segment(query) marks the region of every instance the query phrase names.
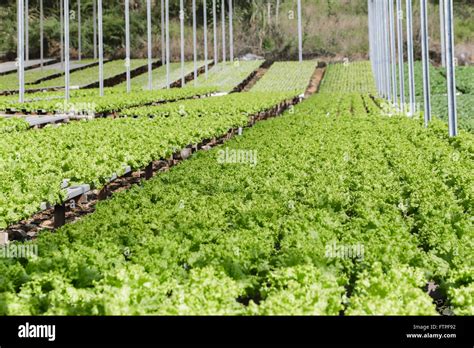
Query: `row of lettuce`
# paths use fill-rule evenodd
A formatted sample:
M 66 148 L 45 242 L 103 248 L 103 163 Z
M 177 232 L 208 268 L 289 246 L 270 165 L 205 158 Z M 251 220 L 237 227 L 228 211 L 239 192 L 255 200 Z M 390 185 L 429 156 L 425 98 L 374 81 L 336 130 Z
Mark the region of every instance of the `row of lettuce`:
M 260 93 L 254 92 L 211 98 L 204 101 L 197 99 L 142 109 L 148 110 L 146 116 L 161 116 L 152 119 L 147 117 L 113 119 L 109 118 L 95 119 L 91 121 L 77 121 L 61 127 L 48 127 L 40 130 L 24 132 L 11 132 L 3 135 L 0 139 L 0 181 L 2 188 L 0 195 L 0 228 L 4 228 L 8 225 L 37 212 L 43 201 L 53 204 L 59 203 L 64 197 L 64 192 L 61 188 L 61 183 L 66 179 L 72 184 L 89 184 L 98 189 L 114 174 L 122 174 L 126 166 L 136 169 L 144 168 L 151 161 L 166 158 L 187 145 L 200 143 L 202 140 L 220 136 L 226 133 L 229 129 L 246 125 L 252 115 L 265 111 L 282 102 L 293 97 L 293 93 Z M 143 111 L 135 109 L 130 111 L 124 110 L 122 115 L 145 116 Z
M 474 315 L 473 242 L 473 137 L 467 133 L 454 140 L 446 137 L 445 126 L 437 120 L 427 130 L 418 121 L 401 116 L 387 117 L 381 113 L 370 96 L 357 94 L 315 95 L 280 118 L 263 122 L 221 147 L 198 153 L 186 162 L 144 184 L 99 204 L 95 213 L 72 225 L 65 226 L 54 234 L 44 233 L 33 243 L 38 246 L 39 256 L 31 259 L 0 259 L 0 314 L 71 315 L 189 314 L 262 315 L 273 314 L 344 315 L 432 315 L 437 313 L 435 304 L 423 288 L 430 281 L 438 285 L 457 315 Z M 193 101 L 183 107 L 188 116 L 126 119 L 122 122 L 145 122 L 147 129 L 154 130 L 155 122 L 179 124 L 171 140 L 186 132 L 188 118 L 195 131 L 211 126 L 216 118 L 193 109 Z M 155 154 L 154 135 L 147 132 L 145 140 L 137 136 L 134 148 L 146 148 L 146 154 Z M 229 114 L 227 107 L 243 101 L 233 95 L 231 100 L 223 98 L 219 119 Z M 115 154 L 106 151 L 109 139 L 100 130 L 94 139 L 101 139 L 103 160 Z M 246 118 L 240 115 L 222 128 L 246 123 Z M 119 154 L 121 139 L 117 137 L 114 148 Z M 197 126 L 194 122 L 196 114 L 200 114 Z

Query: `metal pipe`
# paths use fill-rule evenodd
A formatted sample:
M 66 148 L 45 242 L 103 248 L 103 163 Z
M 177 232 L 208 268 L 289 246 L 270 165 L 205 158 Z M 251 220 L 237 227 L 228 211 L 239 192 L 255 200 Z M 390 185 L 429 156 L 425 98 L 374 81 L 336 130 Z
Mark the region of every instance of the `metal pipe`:
M 151 0 L 147 0 L 147 54 L 148 76 L 148 90 L 152 90 L 153 88 L 152 67 L 152 44 L 151 11 Z
M 162 64 L 165 64 L 166 57 L 165 46 L 165 5 L 164 0 L 161 0 L 161 44 L 162 49 L 161 50 L 162 60 Z
M 18 40 L 17 49 L 17 54 L 18 56 L 17 61 L 17 65 L 19 85 L 19 102 L 22 103 L 24 102 L 24 92 L 25 94 L 24 85 L 24 30 L 23 26 L 24 16 L 24 4 L 23 0 L 18 0 L 17 5 L 17 42 Z
M 441 61 L 442 67 L 446 67 L 446 48 L 445 17 L 444 13 L 445 9 L 445 0 L 440 0 L 439 2 L 440 22 L 440 34 L 441 54 Z
M 302 37 L 302 17 L 301 0 L 298 0 L 297 2 L 298 22 L 298 43 L 299 61 L 302 62 L 303 60 L 303 49 L 302 44 L 303 46 Z
M 94 60 L 97 60 L 98 53 L 97 52 L 97 0 L 93 0 L 93 45 L 94 47 L 93 48 Z
M 403 34 L 403 13 L 401 0 L 397 0 L 397 15 L 398 23 L 397 27 L 398 35 L 398 63 L 399 75 L 400 97 L 400 110 L 405 111 L 405 92 L 404 69 L 404 57 Z
M 231 62 L 234 61 L 234 46 L 233 27 L 233 5 L 232 0 L 229 0 L 229 36 L 230 56 L 230 60 Z
M 193 50 L 194 78 L 194 83 L 198 82 L 197 81 L 197 33 L 196 12 L 196 0 L 192 0 L 192 10 L 193 30 Z
M 391 71 L 392 75 L 391 79 L 392 81 L 392 85 L 393 101 L 394 105 L 398 105 L 398 100 L 397 95 L 398 97 L 397 84 L 397 68 L 396 49 L 396 45 L 394 15 L 394 9 L 393 0 L 389 0 L 389 15 L 390 37 L 391 63 Z
M 207 0 L 203 0 L 203 12 L 204 40 L 204 50 L 205 70 L 205 77 L 207 80 L 208 76 L 208 41 L 207 22 Z
M 170 77 L 170 58 L 171 54 L 170 49 L 170 40 L 169 19 L 169 0 L 165 0 L 165 7 L 166 17 L 165 16 L 166 23 L 166 61 L 167 63 L 166 68 L 166 72 L 167 88 L 169 89 L 171 84 Z
M 64 69 L 64 17 L 63 0 L 59 0 L 60 6 L 60 55 L 61 69 Z
M 180 0 L 180 17 L 179 15 L 180 23 L 180 42 L 181 70 L 181 87 L 184 87 L 186 81 L 185 80 L 185 63 L 184 44 L 185 46 L 184 39 L 184 32 L 185 28 L 184 23 L 185 16 L 184 9 L 184 0 Z
M 126 87 L 127 93 L 131 93 L 131 81 L 130 60 L 130 21 L 129 4 L 129 0 L 125 0 L 125 25 L 126 47 L 126 57 L 125 61 L 126 71 Z
M 25 34 L 25 59 L 28 63 L 29 59 L 29 1 L 27 0 L 25 0 L 25 19 L 24 23 L 25 29 L 24 28 Z
M 104 78 L 103 67 L 104 63 L 103 54 L 103 17 L 102 0 L 97 0 L 98 2 L 98 43 L 99 65 L 99 84 L 100 96 L 104 96 Z
M 407 46 L 408 68 L 408 72 L 409 94 L 410 106 L 409 111 L 409 115 L 412 116 L 415 114 L 416 108 L 415 84 L 414 69 L 414 63 L 413 40 L 413 23 L 412 0 L 406 0 L 407 26 Z
M 40 0 L 40 63 L 41 69 L 43 68 L 44 64 L 44 15 L 43 4 L 43 0 Z
M 428 27 L 427 4 L 427 0 L 420 0 L 421 16 L 421 33 L 422 53 L 423 75 L 423 81 L 424 103 L 424 116 L 425 126 L 426 128 L 431 120 L 430 88 L 430 66 L 429 57 L 428 34 Z
M 218 46 L 217 37 L 218 39 L 217 30 L 217 15 L 216 4 L 216 0 L 213 0 L 213 23 L 214 49 L 214 65 L 217 65 L 218 61 Z
M 65 67 L 65 99 L 67 103 L 69 100 L 70 78 L 70 65 L 69 67 L 70 59 L 69 54 L 70 48 L 69 17 L 69 0 L 64 0 L 64 30 L 65 40 L 64 45 L 64 49 L 65 57 L 64 55 Z
M 392 78 L 390 66 L 390 46 L 389 27 L 389 23 L 388 2 L 384 1 L 383 6 L 383 28 L 384 38 L 385 56 L 384 60 L 385 64 L 385 68 L 387 89 L 387 97 L 388 101 L 392 101 L 393 94 L 392 87 L 392 83 L 391 78 Z
M 81 1 L 79 0 L 77 0 L 77 5 L 78 15 L 77 20 L 78 18 L 78 61 L 81 61 L 82 51 L 82 35 L 81 12 Z
M 449 134 L 452 138 L 458 134 L 456 96 L 455 64 L 454 30 L 453 1 L 451 0 L 445 0 L 445 26 L 446 48 L 447 85 L 448 95 L 448 110 L 449 130 Z
M 221 10 L 222 14 L 222 45 L 223 61 L 225 64 L 226 60 L 226 27 L 225 20 L 226 22 L 225 15 L 225 0 L 222 0 L 222 6 Z

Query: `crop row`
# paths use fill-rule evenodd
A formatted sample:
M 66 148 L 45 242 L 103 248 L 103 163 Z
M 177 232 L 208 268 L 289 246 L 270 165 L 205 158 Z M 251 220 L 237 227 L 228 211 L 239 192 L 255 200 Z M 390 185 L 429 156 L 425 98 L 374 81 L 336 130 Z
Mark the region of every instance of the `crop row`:
M 162 66 L 152 71 L 152 89 L 161 89 L 167 87 L 167 73 L 167 69 L 166 65 L 162 65 Z M 131 85 L 132 89 L 141 89 L 145 90 L 148 89 L 148 74 L 147 72 L 131 79 Z M 180 79 L 181 79 L 181 63 L 170 63 L 170 84 Z M 184 68 L 184 74 L 185 76 L 193 72 L 194 68 L 194 62 L 186 62 Z M 126 89 L 126 81 L 125 81 L 115 87 L 118 89 L 123 88 L 121 89 Z M 204 66 L 204 61 L 197 61 L 197 68 Z
M 141 186 L 99 204 L 95 213 L 52 234 L 41 234 L 37 241 L 39 258 L 25 260 L 0 260 L 0 270 L 6 280 L 0 284 L 1 304 L 0 313 L 15 314 L 135 315 L 140 314 L 296 314 L 315 315 L 364 314 L 425 315 L 436 314 L 435 305 L 422 288 L 431 279 L 441 284 L 456 314 L 473 314 L 473 235 L 472 222 L 474 162 L 469 148 L 473 143 L 472 135 L 465 134 L 454 143 L 444 136 L 445 126 L 435 120 L 431 128 L 425 129 L 420 121 L 400 116 L 387 117 L 380 112 L 369 96 L 354 94 L 338 95 L 316 95 L 279 118 L 260 123 L 223 147 L 197 154 L 191 159 Z M 139 141 L 134 147 L 153 154 L 154 123 L 169 121 L 183 130 L 182 122 L 172 115 L 151 120 L 145 117 L 118 121 L 146 123 L 146 142 Z M 248 154 L 252 161 L 236 161 L 238 153 Z M 208 115 L 193 125 L 195 130 L 212 117 Z M 195 114 L 188 117 L 179 116 L 180 120 L 193 119 Z M 223 107 L 229 107 L 229 103 L 222 97 Z
M 240 84 L 259 67 L 264 62 L 260 60 L 256 60 L 254 61 L 238 61 L 222 63 L 219 63 L 210 69 L 207 78 L 205 74 L 203 74 L 195 81 L 188 83 L 187 87 L 212 87 L 216 89 L 220 92 L 231 92 L 234 88 Z
M 320 93 L 360 93 L 375 94 L 376 90 L 372 73 L 370 62 L 348 62 L 344 62 L 346 63 L 329 65 L 320 87 Z
M 0 99 L 0 110 L 20 111 L 26 113 L 66 113 L 73 112 L 76 114 L 109 114 L 123 109 L 141 105 L 171 101 L 198 96 L 202 96 L 210 94 L 216 91 L 215 88 L 199 87 L 198 88 L 155 90 L 150 91 L 136 90 L 128 94 L 116 88 L 107 89 L 103 97 L 97 96 L 97 90 L 80 90 L 73 94 L 68 103 L 64 101 L 64 96 L 57 92 L 44 94 L 36 94 L 40 97 L 30 96 L 30 100 L 23 103 L 20 103 L 11 96 Z
M 189 144 L 196 144 L 204 140 L 225 134 L 230 128 L 245 125 L 249 120 L 249 115 L 243 112 L 248 104 L 250 109 L 256 112 L 267 110 L 287 98 L 282 94 L 244 94 L 220 98 L 222 106 L 207 113 L 207 104 L 199 100 L 190 101 L 186 104 L 190 110 L 198 110 L 183 117 L 179 111 L 154 119 L 147 118 L 97 119 L 72 123 L 67 125 L 23 132 L 15 132 L 6 134 L 0 138 L 0 185 L 2 189 L 0 196 L 0 228 L 4 228 L 9 224 L 17 221 L 38 211 L 42 202 L 59 203 L 64 197 L 64 193 L 61 189 L 62 182 L 67 179 L 71 185 L 78 184 L 90 184 L 98 189 L 115 173 L 122 174 L 126 166 L 136 169 L 143 168 L 152 161 L 167 157 Z M 257 106 L 254 97 L 258 98 Z
M 295 95 L 304 94 L 308 86 L 315 71 L 317 65 L 317 61 L 304 61 L 302 62 L 275 62 L 257 83 L 252 87 L 251 91 L 262 92 L 293 92 Z

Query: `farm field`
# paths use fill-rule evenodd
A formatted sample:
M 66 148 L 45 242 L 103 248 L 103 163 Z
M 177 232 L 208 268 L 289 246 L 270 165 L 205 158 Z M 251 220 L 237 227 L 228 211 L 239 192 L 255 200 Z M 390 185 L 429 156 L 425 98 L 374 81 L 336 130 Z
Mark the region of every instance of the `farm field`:
M 98 81 L 99 68 L 97 66 L 70 73 L 70 82 L 71 86 L 84 86 Z M 112 60 L 114 61 L 104 62 L 104 79 L 110 78 L 120 74 L 124 74 L 126 70 L 125 64 L 123 60 Z M 45 81 L 37 85 L 34 85 L 34 88 L 63 87 L 64 85 L 64 77 L 58 77 L 58 78 Z M 130 59 L 130 65 L 131 71 L 147 64 L 147 59 Z
M 293 92 L 296 94 L 303 94 L 307 88 L 317 66 L 317 61 L 306 61 L 302 63 L 296 62 L 275 62 L 258 82 L 252 87 L 251 91 L 258 91 L 256 92 L 269 91 Z
M 162 66 L 158 68 L 153 70 L 152 79 L 153 84 L 153 89 L 161 89 L 167 87 L 166 74 L 166 66 Z M 131 79 L 131 83 L 132 89 L 136 88 L 145 90 L 148 89 L 148 74 L 147 72 L 136 77 Z M 170 63 L 170 83 L 175 82 L 181 79 L 181 63 Z M 194 62 L 185 62 L 184 73 L 185 76 L 194 72 Z M 122 88 L 126 89 L 126 81 L 114 87 L 118 88 Z M 197 64 L 198 69 L 205 65 L 205 61 L 198 61 Z
M 28 86 L 25 88 L 34 88 L 35 82 L 41 79 L 54 75 L 59 74 L 63 74 L 65 70 L 61 70 L 60 68 L 45 66 L 43 69 L 37 68 L 30 70 L 25 70 L 25 84 Z M 0 91 L 7 91 L 18 90 L 19 81 L 18 80 L 18 76 L 15 72 L 0 76 Z M 96 61 L 93 59 L 82 59 L 80 64 L 90 64 Z M 78 63 L 77 61 L 74 63 Z
M 207 78 L 203 73 L 197 80 L 189 82 L 186 86 L 212 87 L 221 92 L 230 92 L 241 83 L 263 64 L 263 61 L 257 60 L 253 61 L 240 61 L 220 63 L 214 66 L 210 69 Z
M 399 115 L 388 116 L 379 108 L 380 100 L 373 98 L 374 84 L 368 62 L 329 66 L 320 92 L 280 116 L 244 129 L 242 135 L 207 151 L 200 151 L 176 167 L 98 204 L 95 212 L 52 233 L 44 231 L 32 243 L 38 246 L 38 257 L 26 260 L 0 259 L 0 314 L 17 315 L 403 315 L 474 314 L 473 202 L 474 188 L 473 134 L 462 132 L 454 142 L 447 135 L 446 125 L 437 119 L 426 129 L 421 120 Z M 184 146 L 227 133 L 230 128 L 247 126 L 250 117 L 298 95 L 311 78 L 310 70 L 285 87 L 276 77 L 262 78 L 251 91 L 224 96 L 124 109 L 119 119 L 99 119 L 53 128 L 10 133 L 1 138 L 0 155 L 4 162 L 0 175 L 2 188 L 0 220 L 3 227 L 35 212 L 42 201 L 61 201 L 60 183 L 67 178 L 71 183 L 89 183 L 98 187 L 125 165 L 142 168 L 154 159 L 165 158 Z M 424 289 L 429 283 L 440 287 L 442 303 L 437 305 Z

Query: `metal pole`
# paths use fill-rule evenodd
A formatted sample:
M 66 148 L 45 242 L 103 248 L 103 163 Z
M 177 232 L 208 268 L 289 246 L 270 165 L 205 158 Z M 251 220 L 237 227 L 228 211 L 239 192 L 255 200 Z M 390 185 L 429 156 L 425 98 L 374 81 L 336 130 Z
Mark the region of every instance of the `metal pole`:
M 69 100 L 70 77 L 69 74 L 70 68 L 69 63 L 70 59 L 69 55 L 70 45 L 69 34 L 70 36 L 69 29 L 69 16 L 70 18 L 69 11 L 69 0 L 64 0 L 64 15 L 65 13 L 64 20 L 65 20 L 64 25 L 65 45 L 64 49 L 65 57 L 64 55 L 65 67 L 65 99 L 67 103 Z
M 221 10 L 222 14 L 222 44 L 223 60 L 224 64 L 226 61 L 226 29 L 225 20 L 226 22 L 225 15 L 225 0 L 222 0 L 222 6 Z
M 428 27 L 427 4 L 427 0 L 420 0 L 420 4 L 421 10 L 420 14 L 421 16 L 421 33 L 422 53 L 423 75 L 423 81 L 424 103 L 424 116 L 425 126 L 426 128 L 431 120 L 430 90 L 430 78 L 429 74 L 430 70 L 428 39 Z
M 127 93 L 131 93 L 131 83 L 130 62 L 130 23 L 129 4 L 129 0 L 125 0 L 125 23 L 126 45 L 126 58 L 125 62 L 126 70 L 126 85 Z
M 29 59 L 29 1 L 27 0 L 25 0 L 25 23 L 24 21 L 25 29 L 25 59 L 28 63 Z
M 63 0 L 59 0 L 60 4 L 60 55 L 61 55 L 60 59 L 61 65 L 61 69 L 64 69 L 64 17 Z
M 44 17 L 43 4 L 43 0 L 40 0 L 40 65 L 42 69 L 44 65 Z
M 390 47 L 389 24 L 388 2 L 384 1 L 383 6 L 383 30 L 384 34 L 385 56 L 385 68 L 387 88 L 387 97 L 388 101 L 392 101 L 393 94 L 392 91 L 392 82 L 391 80 L 392 76 L 390 66 Z
M 103 67 L 104 63 L 103 56 L 103 23 L 102 4 L 102 0 L 97 0 L 98 2 L 98 43 L 99 65 L 99 82 L 100 96 L 104 96 L 104 80 Z
M 97 0 L 93 0 L 93 44 L 94 47 L 93 48 L 94 60 L 97 60 L 98 53 L 97 52 Z
M 377 13 L 376 17 L 377 23 L 377 30 L 376 30 L 378 38 L 378 46 L 379 58 L 378 62 L 379 68 L 379 73 L 381 89 L 381 97 L 385 99 L 387 95 L 386 92 L 386 81 L 385 83 L 386 76 L 384 68 L 384 56 L 383 33 L 383 27 L 382 8 L 382 4 L 380 1 L 376 1 Z
M 161 0 L 161 44 L 162 50 L 161 48 L 162 60 L 162 64 L 165 64 L 166 62 L 165 42 L 165 5 L 164 1 L 166 0 Z
M 193 36 L 193 53 L 194 73 L 194 83 L 196 83 L 197 79 L 197 33 L 196 12 L 196 0 L 192 0 L 192 6 Z
M 22 103 L 24 102 L 24 52 L 24 30 L 23 26 L 24 16 L 24 4 L 23 0 L 18 0 L 17 7 L 17 41 L 18 39 L 17 49 L 18 59 L 17 57 L 19 88 L 19 102 Z
M 398 22 L 397 26 L 398 36 L 398 60 L 399 74 L 400 96 L 400 110 L 405 110 L 405 92 L 404 69 L 404 58 L 403 35 L 403 16 L 402 5 L 401 0 L 397 0 L 397 14 Z
M 216 4 L 216 0 L 213 0 L 213 31 L 214 41 L 213 39 L 214 47 L 214 64 L 217 65 L 218 61 L 218 55 L 217 28 L 217 15 Z
M 442 67 L 446 67 L 446 48 L 445 17 L 444 13 L 445 9 L 445 0 L 440 0 L 439 2 L 440 22 L 440 33 L 441 53 L 441 61 Z
M 415 105 L 416 101 L 415 94 L 415 88 L 414 65 L 413 38 L 413 28 L 412 5 L 412 0 L 406 0 L 407 29 L 407 50 L 408 64 L 409 70 L 408 68 L 409 77 L 408 81 L 409 85 L 409 96 L 410 104 L 409 115 L 412 116 L 414 115 L 416 110 Z
M 458 134 L 457 116 L 456 95 L 455 65 L 454 62 L 455 57 L 454 34 L 453 0 L 445 0 L 445 27 L 446 49 L 447 84 L 448 94 L 448 106 L 449 128 L 449 134 L 452 138 Z
M 153 88 L 152 73 L 152 40 L 151 19 L 151 0 L 147 0 L 147 47 L 148 69 L 148 90 L 152 90 Z
M 397 95 L 398 95 L 397 86 L 397 68 L 396 49 L 396 45 L 394 15 L 394 9 L 393 0 L 389 0 L 389 14 L 390 36 L 391 58 L 392 85 L 393 99 L 394 106 L 398 104 L 398 100 Z
M 78 61 L 81 61 L 82 51 L 82 45 L 81 20 L 81 1 L 79 0 L 77 0 L 77 9 L 78 13 L 77 16 L 78 22 Z
M 302 37 L 302 25 L 301 0 L 299 0 L 297 1 L 298 21 L 298 45 L 299 57 L 299 61 L 302 62 L 303 60 L 303 56 Z
M 185 17 L 184 8 L 184 0 L 180 0 L 180 17 L 179 15 L 180 21 L 180 31 L 181 59 L 181 87 L 184 87 L 186 81 L 185 80 L 185 65 L 184 44 L 184 29 L 185 31 L 184 22 Z
M 230 56 L 230 60 L 231 62 L 234 61 L 234 47 L 233 28 L 233 5 L 232 0 L 229 0 L 229 36 Z
M 166 70 L 167 88 L 169 89 L 171 84 L 170 77 L 170 40 L 169 19 L 169 0 L 165 0 L 166 23 Z
M 205 77 L 207 80 L 208 76 L 208 40 L 207 21 L 207 0 L 203 0 L 203 12 L 204 32 L 204 50 L 205 70 Z

